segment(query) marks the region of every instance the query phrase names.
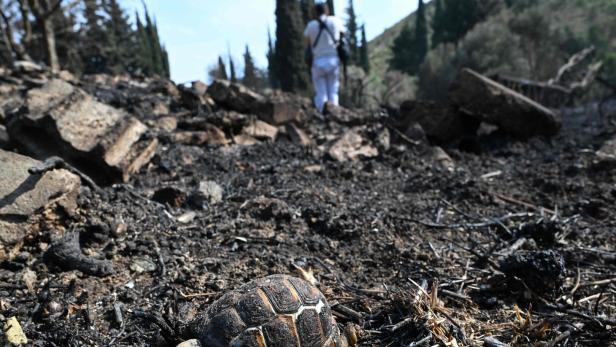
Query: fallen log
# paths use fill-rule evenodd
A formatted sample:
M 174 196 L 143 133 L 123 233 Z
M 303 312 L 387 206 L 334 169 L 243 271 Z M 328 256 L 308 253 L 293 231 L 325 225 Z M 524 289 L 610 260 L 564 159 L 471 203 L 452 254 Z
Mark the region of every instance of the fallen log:
M 495 125 L 507 132 L 522 138 L 526 138 L 539 135 L 550 136 L 557 134 L 561 127 L 561 120 L 559 115 L 555 112 L 522 95 L 470 69 L 462 69 L 452 84 L 449 93 L 450 100 L 460 111 L 484 122 Z

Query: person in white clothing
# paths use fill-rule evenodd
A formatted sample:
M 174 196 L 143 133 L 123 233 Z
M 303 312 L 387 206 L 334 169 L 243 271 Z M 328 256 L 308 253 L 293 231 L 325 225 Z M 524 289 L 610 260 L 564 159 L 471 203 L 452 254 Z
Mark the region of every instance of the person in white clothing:
M 329 9 L 326 3 L 316 4 L 316 12 L 317 18 L 309 22 L 304 32 L 305 37 L 312 50 L 313 61 L 311 73 L 316 95 L 314 101 L 318 110 L 322 112 L 326 103 L 330 103 L 337 106 L 339 102 L 340 74 L 340 60 L 338 56 L 337 45 L 346 30 L 342 22 L 339 18 L 329 15 Z

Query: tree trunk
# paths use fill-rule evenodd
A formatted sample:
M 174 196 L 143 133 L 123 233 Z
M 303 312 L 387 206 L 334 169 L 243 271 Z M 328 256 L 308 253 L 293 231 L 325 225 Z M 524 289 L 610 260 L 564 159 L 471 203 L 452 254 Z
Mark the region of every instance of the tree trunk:
M 24 46 L 16 42 L 14 38 L 13 29 L 11 21 L 3 10 L 0 7 L 0 16 L 4 23 L 3 38 L 9 50 L 14 54 L 17 59 L 31 61 L 31 59 L 24 47 Z M 14 60 L 12 56 L 10 60 Z
M 47 62 L 52 72 L 59 72 L 60 66 L 56 46 L 55 34 L 51 17 L 55 11 L 57 11 L 60 7 L 62 0 L 56 0 L 55 5 L 50 5 L 49 0 L 29 0 L 29 6 L 37 21 L 43 37 L 45 49 L 47 57 Z
M 49 19 L 44 19 L 40 21 L 40 25 L 43 31 L 45 48 L 47 56 L 47 62 L 52 72 L 60 72 L 60 66 L 56 48 L 55 34 L 52 21 Z

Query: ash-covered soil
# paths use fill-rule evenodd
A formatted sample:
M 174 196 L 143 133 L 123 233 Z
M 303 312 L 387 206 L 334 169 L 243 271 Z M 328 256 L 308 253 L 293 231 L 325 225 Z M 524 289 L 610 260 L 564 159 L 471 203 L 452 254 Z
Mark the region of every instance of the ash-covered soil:
M 265 141 L 253 145 L 190 146 L 164 141 L 151 163 L 126 183 L 105 187 L 99 192 L 83 187 L 77 215 L 50 222 L 44 227 L 78 232 L 85 255 L 112 261 L 115 273 L 100 278 L 77 271 L 64 272 L 47 265 L 43 255 L 51 243 L 50 231 L 30 237 L 13 260 L 2 263 L 0 270 L 0 304 L 3 318 L 16 316 L 33 346 L 128 346 L 173 345 L 181 341 L 161 333 L 158 326 L 138 312 L 155 314 L 178 326 L 229 290 L 258 277 L 274 274 L 302 275 L 302 271 L 314 273 L 340 324 L 353 323 L 360 327 L 360 346 L 499 346 L 491 337 L 511 346 L 608 346 L 616 344 L 616 233 L 616 170 L 598 163 L 595 152 L 616 130 L 590 108 L 566 112 L 564 128 L 555 138 L 537 138 L 522 142 L 498 133 L 482 137 L 474 146 L 476 153 L 447 149 L 456 166 L 450 171 L 432 160 L 430 146 L 404 141 L 386 126 L 386 115 L 375 113 L 355 121 L 352 127 L 376 144 L 385 131 L 391 138 L 376 157 L 338 163 L 318 147 L 345 133 L 351 126 L 312 114 L 303 127 L 317 145 L 304 147 L 281 135 L 275 142 Z M 142 111 L 132 102 L 142 96 L 120 98 L 111 91 L 92 91 L 101 100 L 138 114 Z M 197 194 L 201 183 L 209 181 L 213 195 Z M 204 118 L 220 111 L 199 110 Z M 183 113 L 185 119 L 196 115 Z

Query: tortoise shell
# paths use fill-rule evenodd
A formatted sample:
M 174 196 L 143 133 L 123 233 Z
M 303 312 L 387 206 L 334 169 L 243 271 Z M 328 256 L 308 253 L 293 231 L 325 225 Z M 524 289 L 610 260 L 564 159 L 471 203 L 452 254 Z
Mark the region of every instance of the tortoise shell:
M 342 337 L 325 298 L 319 290 L 305 281 L 298 278 L 282 275 L 275 275 L 255 280 L 226 294 L 207 308 L 190 326 L 190 335 L 200 341 L 203 346 L 212 347 L 295 347 L 347 347 L 346 338 Z

